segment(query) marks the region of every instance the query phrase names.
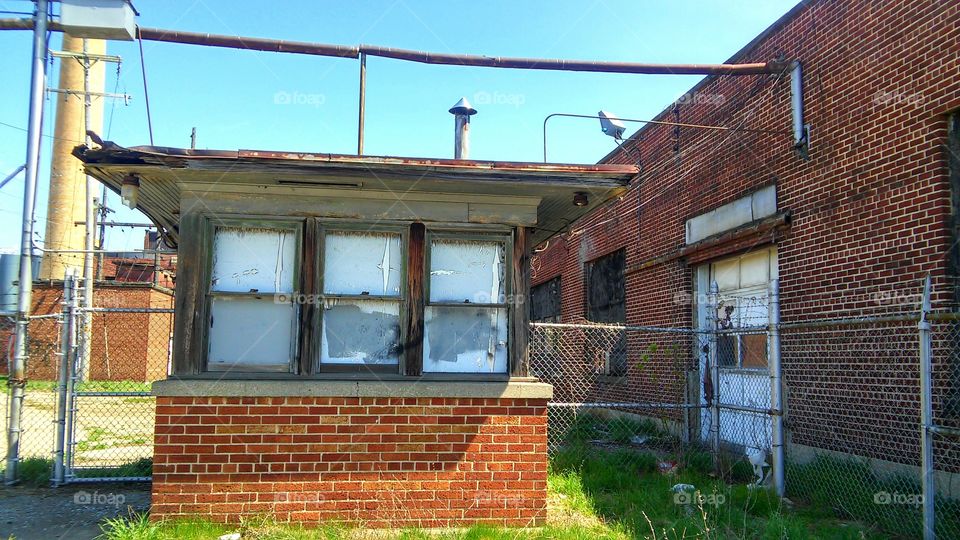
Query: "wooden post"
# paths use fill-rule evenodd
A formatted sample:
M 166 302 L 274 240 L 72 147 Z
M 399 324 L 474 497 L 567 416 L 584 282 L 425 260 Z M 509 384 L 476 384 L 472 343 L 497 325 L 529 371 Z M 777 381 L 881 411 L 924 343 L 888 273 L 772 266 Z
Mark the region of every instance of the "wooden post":
M 304 228 L 303 254 L 301 258 L 300 285 L 300 297 L 311 300 L 299 303 L 299 325 L 298 370 L 299 374 L 313 374 L 315 367 L 315 360 L 318 352 L 318 337 L 319 331 L 310 331 L 320 328 L 320 309 L 317 304 L 318 258 L 317 248 L 319 236 L 319 225 L 316 218 L 308 218 Z M 292 301 L 299 301 L 295 297 Z
M 204 281 L 206 256 L 204 252 L 206 240 L 206 224 L 202 215 L 192 213 L 182 216 L 179 229 L 183 234 L 178 249 L 178 261 L 175 302 L 174 337 L 172 361 L 172 375 L 191 375 L 200 373 L 203 354 L 202 350 L 205 319 L 204 299 L 207 285 Z
M 407 323 L 407 338 L 404 346 L 405 374 L 411 376 L 421 376 L 423 366 L 424 308 L 424 296 L 425 234 L 425 226 L 421 223 L 413 223 L 410 227 L 408 242 L 407 281 L 408 307 L 406 311 Z
M 529 308 L 528 304 L 530 284 L 530 258 L 529 229 L 519 226 L 514 229 L 512 268 L 512 296 L 509 300 L 510 324 L 509 338 L 510 346 L 510 375 L 518 377 L 526 377 L 529 373 L 528 342 L 529 338 Z

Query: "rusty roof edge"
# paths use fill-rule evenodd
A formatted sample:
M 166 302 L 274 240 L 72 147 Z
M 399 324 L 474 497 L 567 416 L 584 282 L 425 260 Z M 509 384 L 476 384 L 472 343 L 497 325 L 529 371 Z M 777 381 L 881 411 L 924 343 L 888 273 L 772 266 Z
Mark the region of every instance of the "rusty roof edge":
M 152 164 L 185 166 L 190 160 L 235 160 L 239 159 L 339 164 L 346 166 L 390 166 L 435 168 L 467 172 L 500 171 L 513 173 L 583 175 L 609 178 L 626 181 L 640 172 L 636 165 L 606 164 L 574 164 L 453 159 L 386 156 L 362 156 L 347 154 L 252 150 L 201 150 L 151 146 L 123 147 L 109 141 L 103 141 L 101 148 L 90 148 L 84 145 L 77 146 L 72 153 L 87 165 L 119 165 Z

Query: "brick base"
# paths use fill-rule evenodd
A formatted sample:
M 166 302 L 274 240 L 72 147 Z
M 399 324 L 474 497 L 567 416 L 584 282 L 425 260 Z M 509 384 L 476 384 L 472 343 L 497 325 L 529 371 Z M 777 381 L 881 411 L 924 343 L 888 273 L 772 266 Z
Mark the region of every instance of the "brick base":
M 153 520 L 198 515 L 217 521 L 237 521 L 242 516 L 270 514 L 278 520 L 306 523 L 345 522 L 366 527 L 445 527 L 484 523 L 505 526 L 540 526 L 546 518 L 547 442 L 546 399 L 471 398 L 243 397 L 159 397 L 157 402 L 152 515 Z

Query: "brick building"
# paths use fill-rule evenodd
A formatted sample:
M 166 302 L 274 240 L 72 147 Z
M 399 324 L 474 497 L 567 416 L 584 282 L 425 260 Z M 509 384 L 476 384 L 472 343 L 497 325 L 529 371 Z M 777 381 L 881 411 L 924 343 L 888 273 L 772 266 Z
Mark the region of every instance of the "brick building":
M 805 121 L 810 127 L 809 160 L 797 156 L 790 133 L 790 78 L 786 75 L 706 78 L 656 118 L 671 122 L 744 128 L 737 132 L 648 124 L 600 163 L 641 163 L 641 172 L 621 198 L 571 225 L 567 231 L 536 248 L 532 261 L 533 319 L 570 322 L 585 320 L 643 326 L 697 328 L 706 320 L 699 307 L 712 281 L 734 302 L 727 315 L 739 313 L 736 301 L 765 300 L 770 280 L 779 277 L 783 323 L 916 312 L 924 276 L 932 276 L 934 310 L 956 310 L 960 168 L 960 4 L 948 0 L 889 2 L 862 1 L 803 1 L 727 61 L 740 64 L 781 58 L 801 60 L 803 67 Z M 788 441 L 796 449 L 807 446 L 911 464 L 918 460 L 917 416 L 898 412 L 902 400 L 917 402 L 917 369 L 888 370 L 903 357 L 879 343 L 874 354 L 854 354 L 839 347 L 801 350 L 784 341 L 783 360 Z M 597 394 L 667 402 L 682 400 L 684 392 L 697 392 L 701 383 L 665 385 L 654 375 L 677 367 L 654 364 L 645 372 L 629 368 L 620 382 L 597 386 Z M 730 376 L 766 377 L 765 341 L 739 340 L 720 362 Z M 933 404 L 942 416 L 960 391 L 944 387 Z M 915 326 L 898 339 L 915 339 Z

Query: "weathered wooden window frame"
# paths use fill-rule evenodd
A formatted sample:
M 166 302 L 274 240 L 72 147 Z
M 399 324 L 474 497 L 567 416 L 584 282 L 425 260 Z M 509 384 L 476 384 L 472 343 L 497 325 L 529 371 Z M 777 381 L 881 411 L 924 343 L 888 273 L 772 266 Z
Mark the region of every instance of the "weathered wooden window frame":
M 307 329 L 312 341 L 310 355 L 306 360 L 311 364 L 308 373 L 404 373 L 405 346 L 407 342 L 406 313 L 409 308 L 407 271 L 408 263 L 408 250 L 409 224 L 369 224 L 331 220 L 317 220 L 317 231 L 315 243 L 312 248 L 316 258 L 313 287 L 316 292 L 313 297 L 318 301 L 307 303 L 307 309 L 316 309 L 317 313 L 311 320 L 317 321 Z M 323 333 L 323 309 L 326 299 L 365 300 L 398 302 L 400 327 L 399 336 L 401 351 L 398 364 L 360 364 L 322 363 L 321 356 Z M 393 234 L 400 235 L 401 264 L 400 273 L 400 291 L 398 296 L 350 294 L 325 293 L 324 276 L 326 268 L 326 238 L 328 233 L 346 233 Z
M 426 310 L 431 307 L 454 308 L 481 308 L 504 309 L 507 317 L 507 363 L 505 372 L 430 372 L 430 375 L 469 376 L 474 375 L 509 375 L 513 369 L 513 338 L 510 325 L 516 315 L 516 299 L 514 295 L 514 238 L 509 228 L 494 227 L 486 228 L 427 227 L 424 250 L 424 268 L 423 283 L 424 297 L 423 320 L 426 325 Z M 504 303 L 442 302 L 430 301 L 431 263 L 432 245 L 435 240 L 450 240 L 468 242 L 495 242 L 500 243 L 504 258 Z M 424 364 L 427 360 L 421 351 L 421 357 Z
M 302 219 L 266 218 L 229 218 L 225 219 L 205 219 L 203 236 L 207 241 L 204 247 L 203 281 L 205 285 L 202 315 L 203 324 L 202 343 L 200 349 L 203 353 L 201 371 L 215 373 L 227 372 L 256 374 L 267 373 L 297 373 L 300 360 L 301 309 L 294 301 L 301 293 L 302 285 L 301 263 L 303 259 L 304 224 Z M 214 291 L 212 282 L 216 233 L 218 228 L 235 229 L 263 229 L 293 232 L 295 241 L 292 279 L 293 283 L 290 301 L 293 305 L 292 330 L 292 338 L 289 347 L 289 360 L 286 372 L 268 368 L 249 369 L 252 365 L 232 366 L 222 369 L 211 369 L 209 365 L 210 351 L 209 335 L 212 324 L 212 308 L 215 298 L 248 298 L 263 299 L 267 294 L 250 292 L 236 292 Z M 268 294 L 276 300 L 277 293 L 273 292 Z
M 288 373 L 273 371 L 207 371 L 210 284 L 213 256 L 213 239 L 217 226 L 284 228 L 297 230 L 295 296 L 318 295 L 322 290 L 322 269 L 320 257 L 324 236 L 323 231 L 375 231 L 400 232 L 404 251 L 402 258 L 401 343 L 402 349 L 398 368 L 374 374 L 378 379 L 419 377 L 458 380 L 502 380 L 511 377 L 527 377 L 529 370 L 527 346 L 528 307 L 520 301 L 521 294 L 525 301 L 529 291 L 530 229 L 520 226 L 490 225 L 432 224 L 428 227 L 420 222 L 390 222 L 374 225 L 354 221 L 307 217 L 233 216 L 222 219 L 199 213 L 188 213 L 181 219 L 181 261 L 176 300 L 176 311 L 185 315 L 175 320 L 175 346 L 172 376 L 177 377 L 222 377 L 234 375 L 240 378 L 271 376 L 333 378 L 363 375 L 363 363 L 356 366 L 361 369 L 348 372 L 321 369 L 319 358 L 319 348 L 322 329 L 316 302 L 296 306 L 292 366 Z M 438 233 L 453 239 L 474 238 L 489 241 L 491 237 L 504 240 L 506 294 L 512 295 L 507 303 L 508 329 L 508 373 L 422 373 L 424 322 L 429 275 L 428 229 L 431 235 Z

